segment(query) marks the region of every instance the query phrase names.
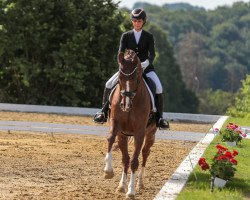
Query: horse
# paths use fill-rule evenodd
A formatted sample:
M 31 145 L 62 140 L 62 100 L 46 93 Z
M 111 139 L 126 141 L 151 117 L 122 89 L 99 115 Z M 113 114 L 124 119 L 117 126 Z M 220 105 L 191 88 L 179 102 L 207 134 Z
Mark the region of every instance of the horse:
M 118 191 L 125 193 L 126 182 L 129 166 L 131 170 L 131 174 L 126 195 L 127 198 L 135 198 L 136 188 L 136 172 L 139 166 L 139 161 L 138 157 L 142 151 L 142 163 L 140 172 L 138 176 L 137 188 L 140 189 L 144 188 L 144 177 L 146 162 L 150 153 L 150 149 L 154 143 L 155 139 L 155 134 L 157 130 L 156 123 L 152 119 L 150 124 L 149 117 L 152 113 L 152 109 L 151 98 L 145 82 L 143 79 L 143 70 L 139 59 L 134 51 L 129 50 L 125 53 L 119 53 L 118 58 L 119 69 L 118 82 L 113 94 L 111 102 L 111 107 L 109 115 L 110 128 L 108 140 L 108 151 L 105 157 L 105 169 L 104 167 L 105 176 L 104 177 L 108 179 L 113 178 L 114 174 L 112 166 L 112 147 L 115 141 L 118 141 L 118 146 L 122 154 L 122 162 L 123 170 L 120 182 L 119 181 Z M 128 151 L 128 138 L 133 136 L 134 144 L 134 150 L 131 160 Z

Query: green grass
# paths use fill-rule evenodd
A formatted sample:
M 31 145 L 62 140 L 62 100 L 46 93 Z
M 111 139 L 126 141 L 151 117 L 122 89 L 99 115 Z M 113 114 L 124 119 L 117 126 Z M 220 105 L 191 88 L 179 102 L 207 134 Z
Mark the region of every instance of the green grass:
M 238 160 L 237 170 L 234 176 L 231 181 L 227 182 L 226 186 L 221 190 L 215 187 L 213 192 L 211 192 L 210 185 L 210 175 L 209 171 L 202 171 L 198 165 L 195 168 L 195 172 L 197 176 L 198 180 L 196 181 L 193 173 L 191 174 L 187 183 L 185 187 L 179 195 L 178 194 L 177 200 L 211 200 L 215 199 L 217 200 L 221 199 L 232 200 L 243 200 L 250 199 L 250 139 L 243 139 L 241 143 L 235 147 L 229 147 L 230 152 L 233 149 L 238 150 L 239 154 L 236 158 L 237 162 Z M 211 143 L 207 149 L 202 157 L 207 158 L 209 164 L 211 163 L 211 159 L 217 150 L 216 151 L 215 145 L 220 143 L 224 146 L 227 146 L 219 140 L 221 140 L 220 136 L 217 136 Z M 247 120 L 235 118 L 230 118 L 224 123 L 224 127 L 228 122 L 232 122 L 238 124 L 242 126 L 250 126 L 250 119 Z
M 224 124 L 224 125 L 228 123 L 229 122 L 235 123 L 242 126 L 250 126 L 250 119 L 242 118 L 238 118 L 230 117 Z

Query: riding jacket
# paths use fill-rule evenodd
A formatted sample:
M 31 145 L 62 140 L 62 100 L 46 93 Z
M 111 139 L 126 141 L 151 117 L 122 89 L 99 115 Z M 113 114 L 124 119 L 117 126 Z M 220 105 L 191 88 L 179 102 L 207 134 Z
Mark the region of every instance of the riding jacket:
M 147 73 L 151 71 L 154 71 L 153 61 L 155 57 L 155 46 L 154 39 L 152 34 L 144 30 L 143 29 L 138 43 L 139 44 L 137 44 L 133 30 L 130 30 L 130 31 L 123 33 L 120 40 L 119 52 L 123 52 L 123 53 L 128 49 L 135 51 L 141 62 L 144 62 L 147 58 L 149 61 L 149 66 L 145 69 L 144 73 Z

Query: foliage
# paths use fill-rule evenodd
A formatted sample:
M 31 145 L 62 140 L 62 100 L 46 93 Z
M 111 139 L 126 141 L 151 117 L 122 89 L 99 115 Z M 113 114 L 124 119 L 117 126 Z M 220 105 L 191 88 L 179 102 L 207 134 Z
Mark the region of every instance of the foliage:
M 250 75 L 247 75 L 246 79 L 242 81 L 242 88 L 240 88 L 240 92 L 236 98 L 235 103 L 233 106 L 229 107 L 228 111 L 227 112 L 230 116 L 237 117 L 245 118 L 250 119 Z
M 236 170 L 235 165 L 237 165 L 237 160 L 235 160 L 235 156 L 239 155 L 237 154 L 239 153 L 235 150 L 231 151 L 233 152 L 228 151 L 228 148 L 218 144 L 217 146 L 216 144 L 217 151 L 215 155 L 212 159 L 212 162 L 210 167 L 205 158 L 200 158 L 198 162 L 202 170 L 206 170 L 209 169 L 210 173 L 213 177 L 218 177 L 222 179 L 227 180 L 231 179 L 234 175 Z
M 186 88 L 184 82 L 183 83 L 179 65 L 177 64 L 173 54 L 173 49 L 168 40 L 167 34 L 159 27 L 153 23 L 151 23 L 146 27 L 149 32 L 153 33 L 155 38 L 156 48 L 157 55 L 154 64 L 157 73 L 160 79 L 163 86 L 164 94 L 164 99 L 165 111 L 176 112 L 181 112 L 194 113 L 198 111 L 198 100 L 194 93 Z
M 220 132 L 222 139 L 222 141 L 234 142 L 239 143 L 237 142 L 241 142 L 242 138 L 247 136 L 246 135 L 246 134 L 241 132 L 241 127 L 236 124 L 232 123 L 229 123 L 226 127 L 226 128 L 221 131 Z
M 236 123 L 241 126 L 250 126 L 250 120 L 246 118 L 242 118 L 230 117 L 230 122 Z
M 114 72 L 117 67 L 116 57 L 117 47 L 121 33 L 120 26 L 123 20 L 121 13 L 117 11 L 117 5 L 110 0 L 68 0 L 60 1 L 54 0 L 50 1 L 30 0 L 8 0 L 0 2 L 0 23 L 1 27 L 0 32 L 0 98 L 1 102 L 16 103 L 53 105 L 74 106 L 93 106 L 100 105 L 104 82 Z
M 131 29 L 131 22 L 129 18 L 129 10 L 123 9 L 119 11 L 116 5 L 110 0 L 94 1 L 90 0 L 78 1 L 74 0 L 56 1 L 21 0 L 19 1 L 9 0 L 7 1 L 0 1 L 0 61 L 1 65 L 0 74 L 0 101 L 11 103 L 37 104 L 50 105 L 75 106 L 95 107 L 101 105 L 102 96 L 104 84 L 109 77 L 117 70 L 116 56 L 121 33 Z M 166 91 L 165 106 L 166 110 L 170 111 L 187 112 L 196 112 L 198 101 L 194 94 L 186 89 L 181 79 L 179 67 L 175 62 L 172 48 L 169 43 L 166 33 L 157 28 L 152 28 L 152 32 L 156 35 L 157 48 L 160 64 L 159 68 L 163 65 L 168 70 L 164 72 L 165 77 L 161 78 Z
M 188 89 L 192 89 L 192 85 L 195 77 L 199 80 L 199 90 L 205 90 L 210 89 L 215 90 L 219 89 L 227 92 L 234 93 L 241 87 L 241 80 L 245 78 L 250 71 L 250 60 L 247 58 L 250 53 L 250 26 L 249 15 L 250 3 L 238 2 L 231 7 L 220 7 L 214 10 L 201 10 L 189 9 L 184 11 L 170 9 L 166 7 L 161 7 L 148 4 L 143 5 L 146 11 L 147 9 L 148 18 L 159 25 L 165 31 L 169 34 L 170 41 L 173 45 L 178 64 L 180 65 L 183 79 Z M 199 39 L 203 43 L 197 43 Z M 192 90 L 197 93 L 201 91 Z
M 235 95 L 231 93 L 220 90 L 216 90 L 214 91 L 211 89 L 207 89 L 209 90 L 204 90 L 199 92 L 198 96 L 200 104 L 199 105 L 199 113 L 213 114 L 220 115 L 224 115 L 226 112 L 228 107 L 232 105 L 235 97 Z

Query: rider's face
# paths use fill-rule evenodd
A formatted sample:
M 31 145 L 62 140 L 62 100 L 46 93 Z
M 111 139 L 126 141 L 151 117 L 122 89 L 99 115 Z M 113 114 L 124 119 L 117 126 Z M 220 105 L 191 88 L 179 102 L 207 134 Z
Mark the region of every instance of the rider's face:
M 136 31 L 140 31 L 142 28 L 143 24 L 143 20 L 141 19 L 132 19 L 132 23 L 134 28 Z

